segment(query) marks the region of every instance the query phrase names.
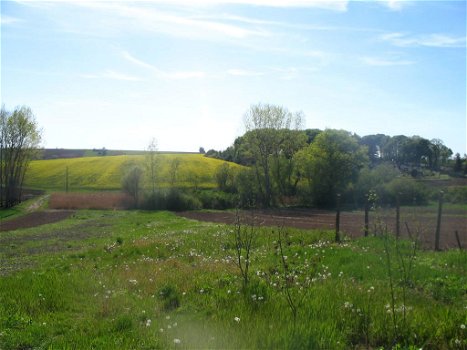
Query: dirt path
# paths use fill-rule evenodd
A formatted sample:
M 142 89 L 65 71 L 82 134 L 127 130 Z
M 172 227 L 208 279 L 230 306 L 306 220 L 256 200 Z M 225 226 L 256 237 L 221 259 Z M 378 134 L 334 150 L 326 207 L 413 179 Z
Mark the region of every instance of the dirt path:
M 28 228 L 46 224 L 53 223 L 63 220 L 71 216 L 75 211 L 63 210 L 48 210 L 46 211 L 38 211 L 27 214 L 20 217 L 5 221 L 0 220 L 0 231 L 7 231 L 14 230 L 22 228 Z
M 256 223 L 265 226 L 283 226 L 304 229 L 325 229 L 334 230 L 336 214 L 331 211 L 304 209 L 286 209 L 282 210 L 262 210 L 254 213 Z M 418 232 L 422 246 L 429 249 L 434 247 L 434 236 L 436 224 L 436 214 L 428 211 L 416 214 L 401 213 L 401 236 L 408 237 L 406 223 L 412 233 Z M 458 231 L 463 248 L 467 248 L 467 217 L 466 213 L 453 212 L 444 214 L 442 219 L 440 245 L 441 249 L 457 248 L 457 242 L 454 232 Z M 341 212 L 340 230 L 352 238 L 364 236 L 364 212 L 359 211 Z M 232 224 L 236 221 L 235 212 L 180 212 L 178 215 L 188 218 L 203 221 Z M 380 214 L 380 220 L 390 231 L 395 232 L 395 214 L 392 210 Z M 375 213 L 371 212 L 369 225 L 370 231 L 374 231 L 376 220 Z M 240 212 L 243 217 L 248 218 L 252 214 L 247 212 Z

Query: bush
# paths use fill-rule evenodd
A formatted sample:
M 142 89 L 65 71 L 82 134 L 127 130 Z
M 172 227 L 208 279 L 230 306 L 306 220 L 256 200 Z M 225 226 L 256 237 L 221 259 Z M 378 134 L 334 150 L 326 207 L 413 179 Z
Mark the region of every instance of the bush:
M 177 290 L 174 286 L 170 285 L 165 285 L 159 292 L 159 294 L 161 298 L 164 302 L 164 310 L 169 311 L 173 310 L 179 307 L 180 305 L 180 296 Z
M 166 209 L 172 211 L 194 210 L 202 208 L 202 204 L 196 197 L 189 193 L 175 188 L 171 188 L 168 192 L 166 199 Z
M 447 189 L 445 197 L 447 202 L 449 202 L 455 204 L 467 204 L 467 186 L 456 186 L 454 187 L 450 187 Z
M 195 193 L 196 197 L 201 201 L 203 209 L 216 209 L 221 210 L 233 208 L 237 207 L 238 203 L 238 196 L 234 194 L 220 191 L 203 190 L 205 191 L 199 191 Z
M 156 192 L 152 193 L 146 195 L 142 204 L 142 208 L 148 210 L 168 210 L 172 211 L 195 210 L 202 208 L 202 204 L 199 199 L 192 194 L 186 191 L 179 189 L 175 188 L 171 188 L 167 190 L 157 190 Z
M 395 205 L 397 201 L 397 197 L 399 194 L 399 203 L 402 205 L 422 205 L 427 204 L 429 196 L 428 190 L 425 186 L 413 179 L 404 177 L 399 177 L 391 181 L 383 186 L 381 196 L 381 202 L 390 204 Z
M 215 178 L 217 185 L 219 189 L 225 192 L 232 192 L 230 193 L 236 192 L 235 179 L 235 170 L 230 167 L 228 163 L 223 163 L 217 170 L 215 174 Z
M 370 191 L 376 193 L 379 198 L 382 198 L 384 194 L 384 186 L 395 179 L 400 176 L 400 172 L 390 163 L 383 163 L 373 168 L 365 168 L 361 170 L 357 181 L 348 191 L 353 192 L 354 202 L 362 208 L 366 202 L 366 197 Z M 349 197 L 348 193 L 345 197 Z

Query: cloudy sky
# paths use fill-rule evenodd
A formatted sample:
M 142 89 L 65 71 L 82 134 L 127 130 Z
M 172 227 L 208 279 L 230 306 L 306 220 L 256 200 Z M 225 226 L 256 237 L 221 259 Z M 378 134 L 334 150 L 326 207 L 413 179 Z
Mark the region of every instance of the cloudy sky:
M 44 147 L 130 149 L 145 149 L 153 136 L 157 139 L 160 150 L 197 151 L 198 147 L 224 149 L 243 133 L 243 116 L 251 104 L 264 103 L 282 105 L 292 111 L 304 111 L 307 128 L 344 128 L 362 136 L 375 133 L 417 135 L 430 139 L 439 137 L 455 152 L 466 153 L 466 1 L 403 1 L 221 0 L 99 1 L 5 1 L 1 0 L 1 102 L 10 110 L 19 105 L 30 105 L 43 131 Z

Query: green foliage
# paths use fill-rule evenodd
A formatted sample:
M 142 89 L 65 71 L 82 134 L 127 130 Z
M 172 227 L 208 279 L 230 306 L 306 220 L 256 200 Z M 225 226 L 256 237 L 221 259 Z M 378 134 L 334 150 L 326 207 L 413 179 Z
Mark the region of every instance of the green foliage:
M 239 205 L 238 196 L 237 194 L 222 192 L 223 191 L 207 190 L 202 190 L 194 193 L 195 196 L 201 201 L 203 209 L 216 209 L 221 210 L 235 208 Z
M 133 199 L 135 208 L 139 203 L 139 195 L 141 190 L 141 186 L 143 177 L 143 173 L 142 169 L 138 166 L 134 166 L 129 169 L 127 173 L 124 177 L 122 181 L 122 187 L 123 191 L 130 195 Z
M 256 178 L 260 196 L 261 204 L 267 207 L 275 204 L 277 192 L 282 195 L 287 195 L 290 191 L 293 169 L 293 155 L 302 147 L 306 144 L 306 136 L 305 132 L 299 130 L 303 121 L 303 114 L 300 112 L 293 114 L 283 107 L 266 104 L 257 104 L 252 106 L 245 116 L 245 124 L 247 132 L 244 136 L 247 147 L 250 151 L 254 160 L 253 164 L 256 172 Z
M 382 194 L 380 199 L 382 203 L 390 203 L 391 205 L 395 205 L 397 201 L 397 196 L 399 196 L 400 204 L 403 205 L 420 205 L 427 204 L 429 196 L 429 193 L 424 185 L 411 178 L 405 177 L 400 177 L 394 179 L 388 183 L 383 186 Z
M 180 305 L 180 298 L 181 298 L 180 294 L 174 286 L 169 284 L 162 287 L 160 291 L 159 290 L 159 294 L 161 298 L 164 302 L 164 310 L 169 311 L 173 310 L 179 307 Z
M 189 210 L 202 209 L 202 204 L 196 197 L 189 193 L 175 188 L 171 188 L 168 192 L 166 198 L 166 210 L 177 211 Z
M 202 209 L 202 203 L 191 191 L 177 188 L 170 188 L 168 189 L 156 189 L 156 191 L 152 193 L 152 192 L 146 194 L 141 205 L 141 208 L 149 210 L 161 210 L 180 211 Z
M 247 208 L 256 206 L 259 203 L 261 203 L 261 192 L 258 184 L 257 177 L 258 175 L 253 168 L 248 168 L 242 170 L 238 172 L 236 179 L 236 186 L 238 193 L 239 206 L 242 207 Z
M 133 320 L 130 316 L 126 315 L 121 315 L 116 319 L 114 329 L 115 332 L 124 332 L 129 331 L 134 327 Z
M 458 204 L 467 204 L 467 186 L 454 186 L 452 187 L 448 187 L 445 196 L 446 200 L 451 203 Z
M 24 179 L 30 161 L 37 155 L 37 151 L 41 140 L 41 133 L 34 116 L 30 108 L 25 106 L 18 107 L 12 112 L 6 111 L 3 105 L 0 111 L 0 208 L 9 208 L 21 202 L 21 198 Z
M 377 195 L 378 198 L 383 198 L 385 193 L 385 185 L 393 180 L 401 174 L 396 167 L 390 163 L 383 163 L 373 168 L 366 167 L 361 170 L 358 179 L 353 187 L 353 192 L 356 203 L 360 206 L 364 206 L 367 200 L 367 195 L 371 192 Z
M 366 164 L 367 160 L 366 149 L 358 144 L 357 140 L 348 132 L 340 130 L 326 130 L 318 135 L 313 143 L 297 153 L 295 157 L 301 177 L 308 185 L 313 203 L 319 206 L 330 206 L 334 204 L 337 193 L 342 193 L 348 187 L 351 182 L 356 180 L 360 169 Z
M 235 192 L 235 170 L 227 163 L 223 163 L 217 170 L 215 174 L 215 177 L 218 189 L 222 191 L 229 192 Z

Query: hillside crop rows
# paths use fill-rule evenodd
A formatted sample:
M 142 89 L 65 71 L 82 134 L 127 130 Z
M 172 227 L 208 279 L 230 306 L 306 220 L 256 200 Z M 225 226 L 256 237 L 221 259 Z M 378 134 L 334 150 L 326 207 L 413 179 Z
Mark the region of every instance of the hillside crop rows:
M 87 157 L 66 159 L 40 160 L 32 161 L 25 180 L 25 187 L 41 189 L 64 191 L 66 184 L 66 172 L 68 167 L 69 187 L 70 191 L 97 190 L 121 190 L 123 176 L 128 168 L 133 165 L 145 166 L 145 157 L 141 155 L 122 155 L 118 156 Z M 215 186 L 213 175 L 218 167 L 222 165 L 224 161 L 205 157 L 200 154 L 159 154 L 158 159 L 158 185 L 162 187 L 168 186 L 171 179 L 171 164 L 175 161 L 179 162 L 177 172 L 175 185 L 180 186 L 211 188 Z M 231 164 L 235 167 L 239 165 Z

